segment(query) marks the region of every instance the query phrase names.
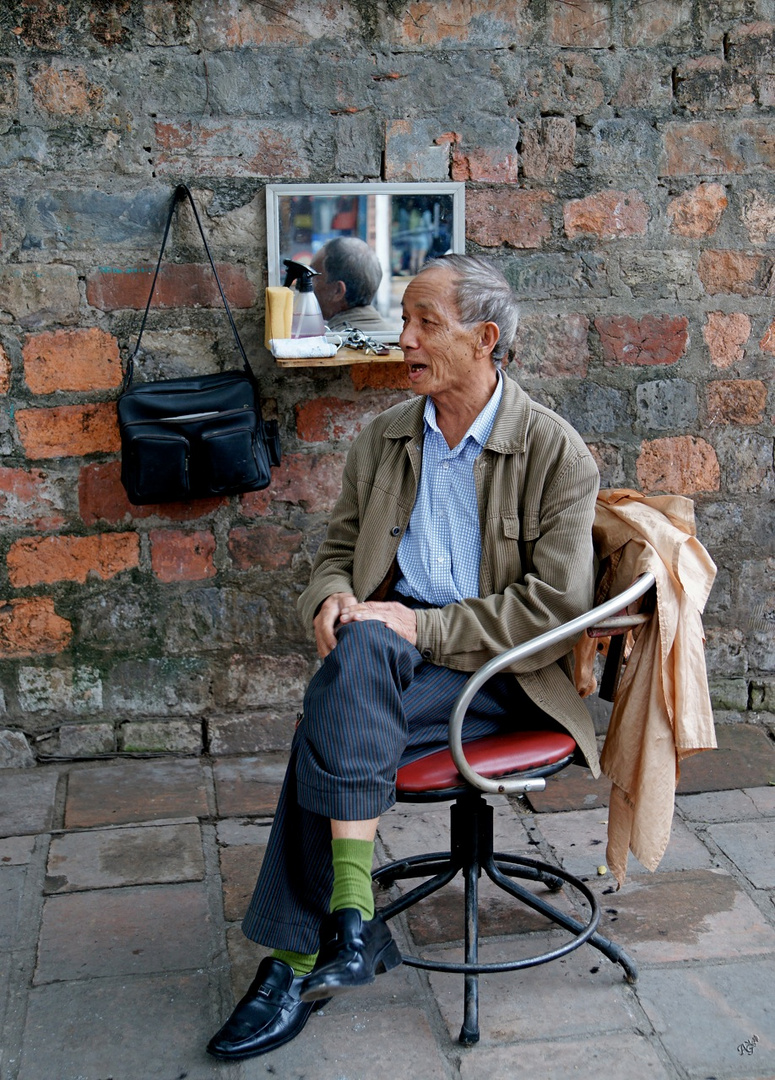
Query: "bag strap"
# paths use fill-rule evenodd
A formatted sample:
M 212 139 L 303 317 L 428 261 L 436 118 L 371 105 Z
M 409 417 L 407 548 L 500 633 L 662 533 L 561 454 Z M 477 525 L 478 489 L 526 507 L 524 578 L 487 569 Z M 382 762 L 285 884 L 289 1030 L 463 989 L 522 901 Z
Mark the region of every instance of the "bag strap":
M 213 259 L 206 238 L 192 194 L 186 185 L 181 184 L 176 187 L 171 200 L 160 250 L 148 299 L 143 316 L 137 341 L 133 352 L 128 359 L 126 372 L 122 389 L 122 394 L 130 387 L 134 372 L 134 362 L 139 350 L 142 337 L 151 305 L 174 213 L 178 203 L 187 198 L 190 203 L 209 262 L 242 360 L 245 372 L 257 388 L 257 382 L 249 363 L 236 326 Z

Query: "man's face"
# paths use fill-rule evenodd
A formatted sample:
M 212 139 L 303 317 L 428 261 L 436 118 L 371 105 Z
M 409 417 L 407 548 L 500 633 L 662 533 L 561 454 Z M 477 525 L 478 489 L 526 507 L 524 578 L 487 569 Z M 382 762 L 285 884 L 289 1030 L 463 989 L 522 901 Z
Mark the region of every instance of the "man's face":
M 335 314 L 345 309 L 344 296 L 344 286 L 342 282 L 330 282 L 324 268 L 324 258 L 320 250 L 313 258 L 310 264 L 312 269 L 317 271 L 317 276 L 313 277 L 313 288 L 324 318 L 329 319 Z
M 480 339 L 480 326 L 466 326 L 461 323 L 455 296 L 455 279 L 451 270 L 440 265 L 423 271 L 410 282 L 403 296 L 403 329 L 399 339 L 413 391 L 431 396 L 466 393 L 479 387 L 480 383 L 493 381 L 495 373 L 491 359 L 486 355 L 486 364 L 481 364 Z

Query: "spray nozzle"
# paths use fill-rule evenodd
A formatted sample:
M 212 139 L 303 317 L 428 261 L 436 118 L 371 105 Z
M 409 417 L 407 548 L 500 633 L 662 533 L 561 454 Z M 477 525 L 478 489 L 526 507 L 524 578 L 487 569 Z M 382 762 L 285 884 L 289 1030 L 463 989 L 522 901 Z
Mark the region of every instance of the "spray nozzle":
M 284 284 L 285 287 L 292 287 L 293 283 L 298 281 L 298 292 L 309 292 L 313 291 L 312 277 L 317 276 L 319 272 L 304 264 L 291 260 L 284 260 L 284 264 L 287 269 Z

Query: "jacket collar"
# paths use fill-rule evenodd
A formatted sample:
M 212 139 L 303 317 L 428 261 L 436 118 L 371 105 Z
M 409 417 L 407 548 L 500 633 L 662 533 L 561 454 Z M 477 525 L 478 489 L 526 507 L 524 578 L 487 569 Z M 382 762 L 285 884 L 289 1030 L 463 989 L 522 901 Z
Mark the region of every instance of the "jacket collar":
M 505 373 L 502 398 L 490 435 L 484 447 L 498 453 L 509 454 L 525 452 L 530 414 L 530 398 L 516 381 Z M 385 438 L 396 439 L 422 438 L 424 422 L 425 395 L 409 401 L 390 423 L 384 432 Z

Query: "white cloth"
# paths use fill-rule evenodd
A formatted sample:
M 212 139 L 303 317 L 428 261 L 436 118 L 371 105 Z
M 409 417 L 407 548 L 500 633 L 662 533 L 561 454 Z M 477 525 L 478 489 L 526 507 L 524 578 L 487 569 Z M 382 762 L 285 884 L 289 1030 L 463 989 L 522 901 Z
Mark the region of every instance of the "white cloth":
M 281 339 L 271 339 L 270 348 L 274 356 L 279 359 L 328 357 L 336 355 L 337 346 L 328 343 L 324 336 Z

